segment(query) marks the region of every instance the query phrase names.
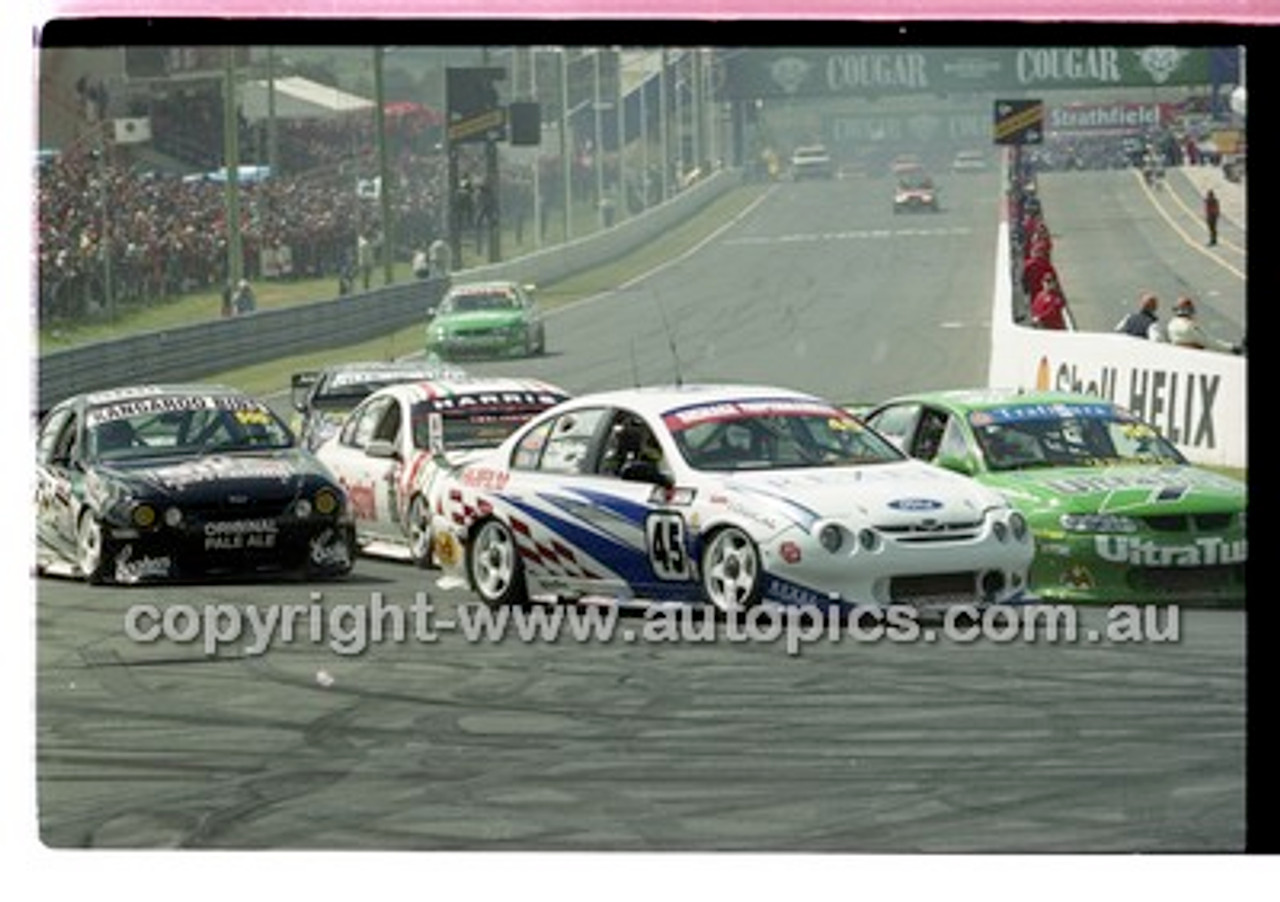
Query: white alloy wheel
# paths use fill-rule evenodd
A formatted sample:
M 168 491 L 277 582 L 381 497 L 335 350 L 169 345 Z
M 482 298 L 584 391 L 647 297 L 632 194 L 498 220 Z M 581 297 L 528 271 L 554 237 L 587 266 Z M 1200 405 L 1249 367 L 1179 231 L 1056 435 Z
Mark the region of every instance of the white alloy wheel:
M 715 531 L 709 538 L 703 552 L 701 564 L 703 588 L 706 599 L 722 611 L 740 611 L 755 606 L 762 594 L 762 577 L 759 552 L 751 538 L 740 527 L 728 526 Z
M 102 527 L 97 518 L 90 511 L 85 511 L 81 516 L 77 525 L 76 537 L 77 553 L 77 563 L 81 573 L 86 580 L 92 583 L 100 582 L 103 577 L 104 543 Z
M 526 599 L 523 572 L 519 559 L 519 552 L 510 529 L 501 520 L 489 519 L 479 525 L 468 545 L 468 573 L 474 589 L 487 604 L 501 606 L 524 603 Z
M 410 505 L 407 524 L 410 554 L 415 565 L 422 568 L 429 568 L 432 564 L 432 543 L 431 522 L 432 516 L 426 498 L 421 495 L 416 495 Z

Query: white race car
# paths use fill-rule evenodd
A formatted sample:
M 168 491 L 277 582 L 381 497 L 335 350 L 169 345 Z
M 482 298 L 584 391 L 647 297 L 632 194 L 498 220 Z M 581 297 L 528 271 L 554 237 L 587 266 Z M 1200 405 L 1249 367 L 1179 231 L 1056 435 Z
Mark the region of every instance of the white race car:
M 422 567 L 432 566 L 432 519 L 439 502 L 434 492 L 439 472 L 460 466 L 471 456 L 500 444 L 518 425 L 569 397 L 561 388 L 533 378 L 450 378 L 392 384 L 371 394 L 346 417 L 340 430 L 325 439 L 315 453 L 345 488 L 355 518 L 357 543 L 363 552 L 407 559 Z
M 595 597 L 652 602 L 708 602 L 726 611 L 745 609 L 761 601 L 823 606 L 913 604 L 920 608 L 1019 601 L 1034 548 L 1024 520 L 998 494 L 962 476 L 912 460 L 848 412 L 816 397 L 774 387 L 689 386 L 631 389 L 578 397 L 530 421 L 495 450 L 476 457 L 446 478 L 444 514 L 436 522 L 437 555 L 450 580 L 465 579 L 486 603 L 519 604 L 532 597 Z

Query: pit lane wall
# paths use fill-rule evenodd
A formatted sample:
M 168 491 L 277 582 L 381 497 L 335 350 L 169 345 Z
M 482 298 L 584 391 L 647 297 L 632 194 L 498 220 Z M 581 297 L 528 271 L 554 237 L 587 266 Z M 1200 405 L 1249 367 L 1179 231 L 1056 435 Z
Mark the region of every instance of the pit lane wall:
M 1014 323 L 1008 222 L 1001 222 L 997 254 L 991 354 L 988 381 L 989 386 L 1075 391 L 1100 395 L 1124 406 L 1162 432 L 1191 461 L 1202 464 L 1247 468 L 1247 358 L 1222 353 L 1179 347 L 1118 334 L 1039 330 Z
M 427 279 L 318 302 L 227 319 L 216 318 L 185 326 L 52 352 L 39 357 L 36 376 L 36 410 L 43 411 L 64 398 L 81 392 L 131 384 L 198 380 L 217 373 L 291 356 L 370 340 L 417 323 L 426 324 L 426 309 L 440 301 L 446 286 L 443 280 Z M 737 170 L 720 170 L 647 211 L 589 236 L 518 258 L 452 273 L 454 283 L 503 278 L 533 284 L 549 283 L 606 264 L 658 238 L 740 183 Z

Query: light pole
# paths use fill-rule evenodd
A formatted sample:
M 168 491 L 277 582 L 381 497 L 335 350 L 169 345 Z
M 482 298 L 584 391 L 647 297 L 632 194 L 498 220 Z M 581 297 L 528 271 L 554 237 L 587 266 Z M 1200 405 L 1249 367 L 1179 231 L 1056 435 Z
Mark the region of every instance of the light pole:
M 532 209 L 535 245 L 535 249 L 541 249 L 543 244 L 541 188 L 540 181 L 542 134 L 541 116 L 539 116 L 539 140 L 533 155 L 532 184 Z M 531 47 L 529 51 L 530 79 L 530 93 L 534 102 L 539 104 L 541 110 L 537 79 L 538 51 L 537 47 Z
M 225 199 L 228 245 L 227 278 L 227 289 L 237 285 L 243 276 L 243 252 L 240 222 L 239 185 L 239 143 L 235 77 L 235 47 L 228 46 L 224 48 L 224 123 Z
M 659 119 L 661 162 L 660 168 L 661 176 L 661 200 L 666 201 L 670 195 L 669 184 L 669 175 L 671 158 L 670 147 L 670 129 L 668 119 L 668 88 L 667 75 L 669 58 L 668 49 L 664 46 L 661 51 L 661 58 L 659 78 Z
M 564 191 L 563 214 L 563 241 L 567 243 L 572 238 L 572 164 L 570 158 L 569 137 L 569 94 L 567 48 L 560 47 L 560 79 L 561 101 L 560 132 L 560 148 Z
M 601 73 L 600 66 L 600 48 L 592 48 L 593 70 L 593 112 L 594 116 L 593 159 L 595 165 L 596 183 L 596 205 L 600 220 L 600 225 L 603 225 L 604 195 L 603 151 L 602 136 L 602 104 L 600 90 Z
M 382 253 L 384 269 L 384 284 L 389 285 L 394 282 L 393 248 L 394 242 L 394 227 L 391 214 L 391 187 L 385 131 L 384 47 L 374 46 L 373 53 L 375 99 L 374 121 L 375 141 L 379 170 L 378 192 L 382 227 Z

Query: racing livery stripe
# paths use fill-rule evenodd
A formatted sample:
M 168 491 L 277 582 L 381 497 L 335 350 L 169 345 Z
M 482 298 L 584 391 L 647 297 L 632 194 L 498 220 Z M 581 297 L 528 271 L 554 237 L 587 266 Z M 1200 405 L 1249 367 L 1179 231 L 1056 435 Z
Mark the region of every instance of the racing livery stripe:
M 636 503 L 621 497 L 587 489 L 573 489 L 579 495 L 598 506 L 620 515 L 627 520 L 636 525 L 643 525 L 650 509 L 647 505 Z
M 753 494 L 762 496 L 780 504 L 790 511 L 790 515 L 794 522 L 805 530 L 809 530 L 820 517 L 818 513 L 786 497 L 755 486 L 740 485 L 735 487 L 735 490 L 745 495 Z
M 662 600 L 697 600 L 696 588 L 690 583 L 662 583 L 655 578 L 647 555 L 643 549 L 621 543 L 527 503 L 504 496 L 505 502 L 539 523 L 569 544 L 578 548 L 591 558 L 604 564 L 627 584 L 638 597 Z M 584 578 L 595 579 L 601 578 L 582 567 Z

